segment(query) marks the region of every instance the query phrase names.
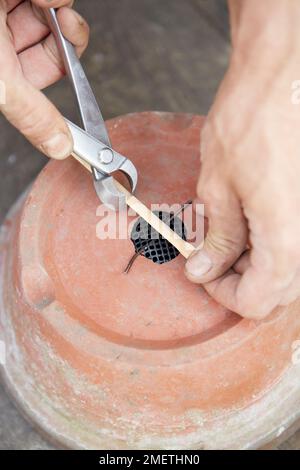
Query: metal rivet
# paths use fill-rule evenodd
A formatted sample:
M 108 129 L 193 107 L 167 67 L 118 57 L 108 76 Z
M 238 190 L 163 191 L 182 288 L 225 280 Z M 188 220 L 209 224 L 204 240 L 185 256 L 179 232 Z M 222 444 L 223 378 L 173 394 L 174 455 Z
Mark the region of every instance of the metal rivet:
M 112 150 L 108 148 L 102 149 L 104 150 L 99 151 L 98 156 L 101 163 L 106 164 L 110 164 L 113 160 L 114 155 Z

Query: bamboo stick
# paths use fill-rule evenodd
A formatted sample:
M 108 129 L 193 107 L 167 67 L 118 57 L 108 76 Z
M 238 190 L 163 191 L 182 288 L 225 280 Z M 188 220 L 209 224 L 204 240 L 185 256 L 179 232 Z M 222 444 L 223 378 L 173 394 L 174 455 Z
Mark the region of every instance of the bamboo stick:
M 180 237 L 165 223 L 140 201 L 134 196 L 121 184 L 115 180 L 115 184 L 120 191 L 123 192 L 126 198 L 126 204 L 148 223 L 155 230 L 160 234 L 168 241 L 187 259 L 189 258 L 192 253 L 196 251 L 196 248 L 191 244 Z M 73 155 L 74 158 L 89 171 L 91 172 L 91 166 L 79 157 L 73 154 Z

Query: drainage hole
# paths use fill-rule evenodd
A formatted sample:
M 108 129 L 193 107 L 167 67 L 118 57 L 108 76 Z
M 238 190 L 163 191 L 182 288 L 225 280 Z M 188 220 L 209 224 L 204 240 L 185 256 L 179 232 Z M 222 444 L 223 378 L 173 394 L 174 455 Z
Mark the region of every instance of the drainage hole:
M 156 231 L 143 219 L 139 218 L 136 222 L 133 228 L 131 238 L 135 248 L 135 252 L 157 264 L 163 264 L 169 262 L 174 259 L 179 255 L 179 251 Z M 155 214 L 183 239 L 186 240 L 186 230 L 183 221 L 178 217 L 171 213 L 160 211 L 154 211 Z

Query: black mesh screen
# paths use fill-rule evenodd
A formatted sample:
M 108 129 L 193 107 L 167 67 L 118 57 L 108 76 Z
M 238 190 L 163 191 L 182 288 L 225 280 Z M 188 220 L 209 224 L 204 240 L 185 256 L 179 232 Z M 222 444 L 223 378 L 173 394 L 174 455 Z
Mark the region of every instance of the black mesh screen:
M 158 264 L 163 264 L 172 260 L 179 255 L 179 251 L 150 226 L 144 219 L 139 218 L 135 224 L 131 235 L 131 239 L 135 247 L 135 252 Z M 186 233 L 183 221 L 178 217 L 171 213 L 154 211 L 154 213 L 182 238 L 186 241 Z

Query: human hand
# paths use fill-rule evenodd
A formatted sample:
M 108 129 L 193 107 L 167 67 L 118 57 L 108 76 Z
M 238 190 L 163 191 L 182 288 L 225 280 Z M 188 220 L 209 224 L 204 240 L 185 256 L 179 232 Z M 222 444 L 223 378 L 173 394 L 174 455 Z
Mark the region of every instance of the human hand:
M 242 48 L 239 44 L 233 52 L 231 63 L 206 122 L 202 135 L 202 165 L 198 188 L 199 201 L 204 203 L 209 222 L 209 230 L 205 240 L 204 248 L 189 259 L 186 265 L 186 274 L 191 281 L 201 283 L 212 297 L 228 308 L 248 318 L 261 319 L 268 315 L 275 307 L 289 304 L 300 295 L 300 153 L 299 149 L 300 109 L 291 103 L 291 84 L 300 74 L 296 51 L 291 47 L 286 52 L 284 44 L 277 44 L 277 49 L 273 51 L 256 43 L 254 36 L 249 35 L 251 43 L 244 42 Z M 265 39 L 256 22 L 257 34 L 260 42 Z M 268 36 L 271 30 L 268 24 L 262 27 L 268 29 Z M 281 16 L 282 29 L 285 17 Z
M 49 157 L 61 159 L 70 155 L 73 145 L 72 137 L 62 116 L 52 103 L 39 91 L 60 79 L 64 74 L 64 67 L 53 36 L 49 30 L 41 7 L 61 7 L 57 12 L 58 19 L 63 33 L 68 40 L 73 43 L 79 56 L 83 53 L 88 43 L 89 27 L 79 14 L 70 8 L 73 2 L 66 0 L 35 0 L 31 1 L 9 0 L 0 0 L 0 83 L 5 91 L 5 102 L 0 105 L 0 109 L 8 120 L 35 146 Z

